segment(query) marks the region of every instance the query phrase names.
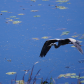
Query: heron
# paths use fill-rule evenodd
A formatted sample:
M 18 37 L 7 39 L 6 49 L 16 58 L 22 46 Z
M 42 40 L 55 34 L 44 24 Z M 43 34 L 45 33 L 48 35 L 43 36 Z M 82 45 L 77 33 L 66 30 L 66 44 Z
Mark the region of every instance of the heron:
M 40 57 L 45 57 L 45 56 L 52 46 L 56 47 L 54 48 L 58 48 L 62 45 L 71 44 L 73 44 L 81 54 L 83 54 L 83 50 L 81 48 L 80 42 L 77 40 L 72 38 L 69 38 L 65 39 L 51 39 L 46 41 L 43 46 L 40 54 Z M 56 43 L 54 42 L 58 42 L 58 46 Z

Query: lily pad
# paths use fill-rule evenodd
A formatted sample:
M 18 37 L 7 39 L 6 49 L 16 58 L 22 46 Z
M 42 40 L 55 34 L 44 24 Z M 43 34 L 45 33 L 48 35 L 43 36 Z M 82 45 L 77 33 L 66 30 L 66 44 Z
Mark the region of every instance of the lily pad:
M 0 12 L 9 12 L 5 10 L 3 11 Z
M 76 76 L 69 76 L 72 78 L 76 78 Z
M 48 0 L 41 0 L 44 1 L 50 1 Z
M 13 18 L 16 19 L 21 19 L 19 18 Z
M 23 80 L 16 80 L 16 83 L 19 84 L 25 84 Z
M 80 79 L 84 79 L 84 76 L 81 76 Z
M 10 75 L 16 74 L 16 72 L 8 72 L 5 74 Z
M 69 31 L 64 31 L 66 32 L 62 32 L 61 36 L 63 35 L 67 35 L 71 32 Z
M 41 38 L 43 39 L 48 39 L 49 37 L 48 36 L 44 36 L 44 37 Z
M 31 39 L 38 40 L 39 40 L 39 38 L 33 38 Z
M 58 77 L 58 78 L 65 77 L 65 74 L 60 74 Z
M 32 0 L 30 1 L 36 2 L 36 0 Z
M 76 46 L 72 46 L 70 47 L 74 47 Z
M 74 78 L 75 78 L 79 79 L 79 76 L 75 75 L 69 77 Z
M 71 75 L 76 75 L 76 73 L 71 73 Z
M 17 24 L 23 22 L 21 21 L 13 21 L 13 24 Z
M 55 2 L 68 2 L 70 0 L 58 0 Z
M 56 8 L 63 9 L 67 9 L 67 7 L 63 6 L 56 6 Z
M 38 10 L 31 10 L 31 12 L 38 12 Z
M 7 59 L 8 62 L 11 62 L 11 59 Z
M 10 16 L 10 18 L 15 18 L 17 16 Z
M 13 21 L 13 19 L 9 19 L 8 21 Z
M 57 28 L 59 29 L 55 29 L 58 30 L 65 30 L 67 28 Z
M 72 76 L 70 75 L 72 74 L 69 73 L 65 74 L 65 76 Z
M 84 80 L 81 80 L 83 81 L 79 81 L 82 83 L 84 83 Z

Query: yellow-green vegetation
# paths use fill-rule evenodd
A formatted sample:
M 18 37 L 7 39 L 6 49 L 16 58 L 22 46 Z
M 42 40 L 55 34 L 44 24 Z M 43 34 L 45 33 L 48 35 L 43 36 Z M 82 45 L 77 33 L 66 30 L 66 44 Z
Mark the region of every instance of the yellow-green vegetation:
M 13 24 L 17 24 L 23 22 L 21 21 L 13 21 Z
M 83 81 L 79 81 L 82 83 L 84 83 L 84 80 L 81 80 Z
M 70 0 L 68 0 L 58 0 L 55 2 L 66 2 Z
M 37 0 L 30 0 L 34 2 Z
M 38 12 L 38 10 L 31 10 L 31 12 Z
M 56 6 L 56 8 L 63 9 L 67 9 L 67 7 L 63 6 Z
M 67 35 L 71 32 L 69 31 L 64 31 L 66 32 L 62 32 L 61 36 L 63 35 Z
M 84 76 L 79 76 L 75 74 L 77 73 L 67 73 L 65 74 L 61 74 L 57 77 L 60 78 L 62 77 L 67 78 L 73 78 L 80 79 L 84 79 Z
M 17 16 L 10 16 L 10 18 L 15 18 Z
M 70 47 L 74 47 L 76 46 L 72 46 Z
M 16 74 L 16 72 L 8 72 L 5 74 L 10 75 Z
M 40 17 L 40 15 L 36 15 L 33 17 Z
M 11 59 L 7 59 L 8 62 L 11 62 Z
M 41 38 L 43 39 L 48 39 L 49 37 L 48 36 L 44 36 L 44 37 Z
M 16 83 L 19 84 L 24 84 L 24 81 L 22 80 L 16 80 Z
M 50 1 L 48 0 L 41 0 L 44 1 Z
M 13 21 L 13 19 L 9 19 L 8 21 Z
M 3 11 L 0 12 L 9 12 L 5 10 Z

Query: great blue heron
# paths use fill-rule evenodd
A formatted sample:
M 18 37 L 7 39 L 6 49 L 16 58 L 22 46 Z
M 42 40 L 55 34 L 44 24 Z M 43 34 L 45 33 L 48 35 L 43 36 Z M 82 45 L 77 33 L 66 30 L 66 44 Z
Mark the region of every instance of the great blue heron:
M 43 46 L 40 54 L 40 57 L 45 57 L 45 56 L 50 49 L 53 44 L 55 48 L 59 48 L 61 45 L 72 44 L 76 47 L 81 54 L 83 54 L 83 50 L 81 48 L 80 42 L 72 38 L 69 38 L 65 39 L 51 39 L 46 41 Z M 56 43 L 54 42 L 58 42 L 58 46 Z

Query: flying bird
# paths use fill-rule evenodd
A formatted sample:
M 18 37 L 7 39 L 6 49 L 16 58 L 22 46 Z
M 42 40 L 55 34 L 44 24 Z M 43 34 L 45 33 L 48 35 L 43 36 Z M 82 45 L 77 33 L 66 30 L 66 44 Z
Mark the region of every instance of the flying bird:
M 45 56 L 50 49 L 52 45 L 53 46 L 56 48 L 59 48 L 61 45 L 72 44 L 76 47 L 81 54 L 83 54 L 83 50 L 81 48 L 80 42 L 79 41 L 72 38 L 69 38 L 65 39 L 51 39 L 46 41 L 43 46 L 40 54 L 40 57 L 45 57 Z M 56 43 L 54 42 L 58 42 L 58 46 Z

